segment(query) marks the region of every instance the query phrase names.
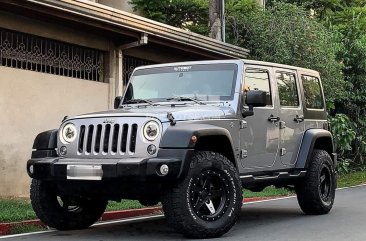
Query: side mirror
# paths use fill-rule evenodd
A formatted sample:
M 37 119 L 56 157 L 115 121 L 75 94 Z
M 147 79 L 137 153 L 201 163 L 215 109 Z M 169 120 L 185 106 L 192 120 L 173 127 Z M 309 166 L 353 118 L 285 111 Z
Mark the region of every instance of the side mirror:
M 250 107 L 250 106 L 255 107 L 262 107 L 266 106 L 267 100 L 266 96 L 266 92 L 258 90 L 252 90 L 247 92 L 246 104 Z
M 116 98 L 115 96 L 114 105 L 114 109 L 118 109 L 120 105 L 122 98 L 122 96 L 117 96 Z
M 242 111 L 242 115 L 243 117 L 252 116 L 254 115 L 254 110 L 253 112 L 254 107 L 262 107 L 266 106 L 267 101 L 266 92 L 258 90 L 251 90 L 247 92 L 246 97 L 243 95 L 242 100 L 243 106 L 245 103 L 249 106 L 249 110 L 244 110 Z

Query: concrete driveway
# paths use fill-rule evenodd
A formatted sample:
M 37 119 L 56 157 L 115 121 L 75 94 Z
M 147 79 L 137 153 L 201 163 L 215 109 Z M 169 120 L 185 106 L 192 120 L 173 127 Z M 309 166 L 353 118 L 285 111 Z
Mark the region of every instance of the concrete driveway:
M 254 203 L 244 204 L 240 222 L 228 233 L 222 237 L 214 240 L 236 241 L 241 240 L 259 241 L 272 240 L 284 241 L 287 240 L 305 241 L 312 240 L 321 241 L 325 240 L 340 241 L 350 241 L 354 240 L 361 241 L 366 240 L 366 185 L 348 189 L 338 190 L 334 207 L 329 215 L 317 216 L 309 216 L 302 213 L 297 203 L 296 198 L 290 198 Z M 138 241 L 149 240 L 187 240 L 166 226 L 166 223 L 163 217 L 158 216 L 150 219 L 143 218 L 133 221 L 119 221 L 111 223 L 96 225 L 87 230 L 62 232 L 58 231 L 53 231 L 35 234 L 10 237 L 3 237 L 2 240 L 15 240 L 40 241 L 53 240 L 57 241 L 84 240 L 94 240 L 98 241 L 105 240 L 134 240 Z

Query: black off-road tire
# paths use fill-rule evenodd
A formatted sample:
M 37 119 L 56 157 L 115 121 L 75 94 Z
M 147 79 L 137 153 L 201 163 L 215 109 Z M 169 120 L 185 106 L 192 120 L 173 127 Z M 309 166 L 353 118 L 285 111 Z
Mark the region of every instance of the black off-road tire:
M 311 161 L 308 168 L 306 176 L 302 181 L 295 185 L 295 188 L 297 195 L 298 202 L 302 210 L 305 214 L 314 215 L 320 215 L 329 213 L 332 208 L 334 201 L 335 197 L 336 183 L 336 175 L 334 165 L 332 160 L 329 154 L 324 150 L 319 150 L 315 149 L 312 154 Z
M 87 228 L 96 222 L 105 211 L 108 201 L 99 199 L 89 199 L 79 200 L 77 206 L 74 210 L 70 210 L 60 204 L 60 198 L 57 190 L 57 186 L 50 182 L 33 179 L 31 185 L 30 192 L 31 204 L 38 218 L 48 226 L 60 230 L 68 230 L 83 229 Z
M 240 216 L 243 199 L 241 181 L 234 165 L 223 155 L 209 151 L 202 151 L 195 153 L 191 160 L 190 168 L 186 177 L 182 180 L 172 186 L 168 187 L 163 195 L 162 200 L 163 208 L 168 224 L 178 232 L 189 238 L 212 238 L 219 237 L 229 231 L 238 220 Z M 217 208 L 209 209 L 210 202 L 213 208 L 217 204 Z M 204 202 L 201 200 L 208 200 Z

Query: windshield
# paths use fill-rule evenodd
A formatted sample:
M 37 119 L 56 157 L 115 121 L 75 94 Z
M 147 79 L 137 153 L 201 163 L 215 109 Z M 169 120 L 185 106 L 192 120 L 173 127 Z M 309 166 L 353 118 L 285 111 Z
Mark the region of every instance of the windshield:
M 208 65 L 176 66 L 166 67 L 161 67 L 137 70 L 132 77 L 128 86 L 123 103 L 140 103 L 148 101 L 154 102 L 174 100 L 183 101 L 195 100 L 204 101 L 214 101 L 229 100 L 233 99 L 237 72 L 237 64 L 210 64 Z

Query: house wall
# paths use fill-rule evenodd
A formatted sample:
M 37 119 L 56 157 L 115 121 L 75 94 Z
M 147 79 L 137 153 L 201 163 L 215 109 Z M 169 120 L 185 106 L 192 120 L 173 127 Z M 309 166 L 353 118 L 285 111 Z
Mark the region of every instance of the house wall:
M 108 96 L 109 88 L 108 83 L 103 83 L 53 75 L 5 67 L 0 67 L 0 134 L 0 192 L 1 196 L 28 196 L 30 180 L 26 172 L 25 166 L 27 161 L 30 157 L 34 138 L 37 134 L 43 131 L 57 128 L 65 115 L 76 115 L 82 113 L 104 110 L 108 108 Z
M 92 81 L 78 78 L 66 77 L 48 73 L 43 73 L 17 68 L 6 67 L 4 62 L 0 63 L 0 186 L 0 197 L 17 196 L 28 196 L 30 179 L 26 172 L 25 165 L 31 154 L 33 141 L 37 134 L 46 130 L 58 128 L 65 114 L 70 116 L 85 113 L 105 110 L 111 108 L 115 92 L 115 66 L 114 45 L 109 40 L 97 35 L 58 24 L 32 19 L 6 12 L 0 11 L 0 28 L 15 31 L 62 42 L 68 44 L 95 49 L 105 54 L 105 65 L 103 82 Z M 4 47 L 4 34 L 0 40 Z M 16 51 L 11 54 L 16 55 Z

